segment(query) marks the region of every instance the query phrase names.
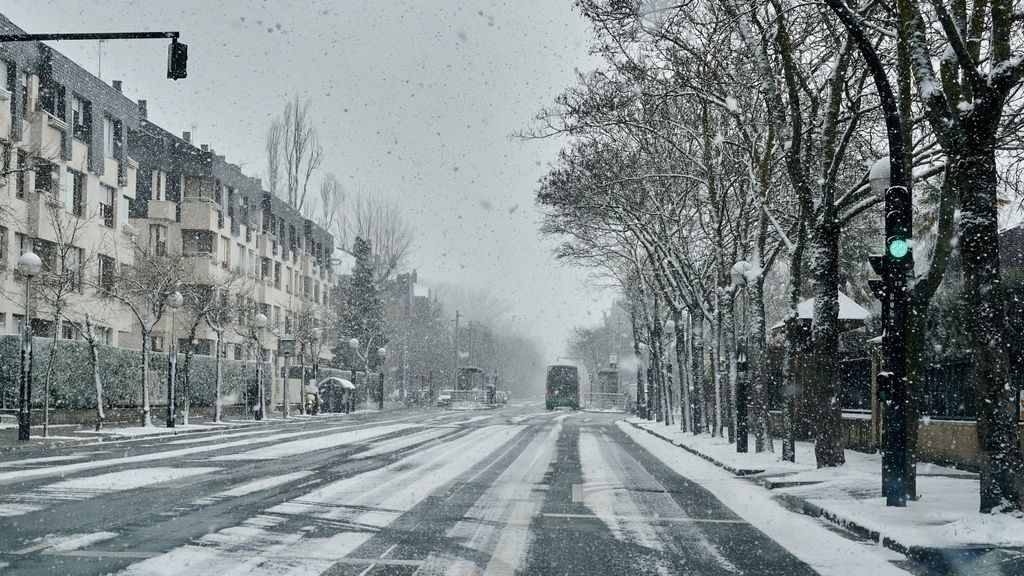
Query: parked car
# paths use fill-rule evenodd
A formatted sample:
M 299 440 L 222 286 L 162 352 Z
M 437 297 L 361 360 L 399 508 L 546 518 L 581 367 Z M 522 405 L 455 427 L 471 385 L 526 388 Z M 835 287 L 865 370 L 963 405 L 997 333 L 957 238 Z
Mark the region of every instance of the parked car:
M 440 407 L 450 407 L 452 404 L 453 394 L 453 390 L 443 390 L 437 397 L 436 405 Z

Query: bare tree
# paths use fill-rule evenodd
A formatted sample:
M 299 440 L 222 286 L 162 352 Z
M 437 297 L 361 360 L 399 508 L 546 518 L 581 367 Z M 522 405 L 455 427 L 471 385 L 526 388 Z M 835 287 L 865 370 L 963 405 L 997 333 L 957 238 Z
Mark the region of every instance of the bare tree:
M 310 179 L 312 175 L 322 164 L 323 150 L 318 141 L 317 132 L 309 117 L 310 100 L 301 103 L 297 94 L 286 104 L 280 120 L 281 126 L 281 150 L 283 155 L 286 183 L 287 202 L 298 211 L 308 216 L 305 203 Z M 268 154 L 270 149 L 268 137 Z
M 372 265 L 376 281 L 379 284 L 390 278 L 400 267 L 410 253 L 414 234 L 413 228 L 402 214 L 400 209 L 395 203 L 380 196 L 364 194 L 355 194 L 345 209 L 337 214 L 339 219 L 337 240 L 339 248 L 351 255 L 356 237 L 368 240 L 374 248 L 373 252 Z
M 265 137 L 265 149 L 267 165 L 267 185 L 271 194 L 277 196 L 281 192 L 279 188 L 281 176 L 283 125 L 280 118 L 274 118 L 268 128 Z
M 50 389 L 54 376 L 55 362 L 69 309 L 83 292 L 83 270 L 86 264 L 86 253 L 80 245 L 89 222 L 83 200 L 84 188 L 77 188 L 80 184 L 78 178 L 70 177 L 68 186 L 58 186 L 56 166 L 39 159 L 38 168 L 49 171 L 48 188 L 36 191 L 44 195 L 43 208 L 46 213 L 35 218 L 45 218 L 53 232 L 53 241 L 37 237 L 33 238 L 33 248 L 43 261 L 43 270 L 36 280 L 36 294 L 44 306 L 51 323 L 50 335 L 51 342 L 44 382 L 44 409 L 43 432 L 44 437 L 48 435 Z M 81 332 L 81 327 L 77 326 L 73 330 Z
M 338 233 L 337 228 L 341 221 L 342 209 L 346 196 L 346 192 L 335 172 L 328 172 L 320 183 L 320 209 L 316 214 L 315 220 L 318 226 L 334 234 Z
M 221 388 L 222 382 L 221 361 L 224 351 L 223 343 L 224 328 L 231 320 L 235 307 L 231 301 L 230 294 L 235 293 L 244 297 L 252 290 L 241 270 L 234 270 L 223 274 L 213 283 L 190 285 L 184 288 L 185 309 L 188 314 L 186 329 L 189 343 L 194 341 L 200 326 L 205 322 L 217 336 L 215 353 L 216 372 L 215 395 L 215 422 L 221 421 Z M 185 352 L 183 374 L 183 423 L 188 426 L 191 386 L 190 365 L 195 352 L 194 346 L 188 345 Z
M 138 324 L 142 340 L 143 374 L 143 404 L 142 425 L 148 427 L 152 426 L 150 403 L 151 379 L 150 366 L 151 350 L 150 339 L 154 328 L 167 310 L 166 298 L 182 286 L 189 284 L 188 267 L 181 256 L 160 253 L 148 244 L 133 242 L 132 249 L 134 258 L 131 266 L 123 265 L 115 282 L 109 287 L 100 286 L 102 293 L 124 304 Z

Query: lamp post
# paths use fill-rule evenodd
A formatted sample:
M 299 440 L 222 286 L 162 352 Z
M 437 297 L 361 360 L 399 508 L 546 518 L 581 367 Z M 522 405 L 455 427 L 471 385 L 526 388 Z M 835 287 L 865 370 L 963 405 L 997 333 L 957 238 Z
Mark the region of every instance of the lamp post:
M 268 321 L 267 316 L 261 313 L 257 313 L 253 319 L 253 336 L 255 344 L 256 368 L 256 383 L 258 394 L 259 409 L 255 413 L 255 420 L 262 420 L 265 408 L 264 389 L 262 378 L 262 349 L 260 341 L 260 331 L 267 325 Z
M 379 407 L 380 411 L 384 411 L 384 377 L 385 363 L 387 352 L 384 347 L 378 348 L 377 353 L 379 364 L 378 368 L 379 372 L 379 386 L 380 390 L 379 401 Z
M 167 296 L 166 301 L 171 311 L 171 323 L 169 356 L 168 395 L 167 418 L 166 426 L 170 428 L 175 427 L 175 384 L 176 374 L 177 344 L 175 336 L 175 312 L 182 306 L 183 300 L 182 294 L 176 290 Z
M 31 282 L 33 277 L 39 274 L 42 268 L 42 262 L 39 256 L 32 252 L 26 252 L 18 258 L 18 269 L 25 277 L 25 299 L 21 355 L 20 402 L 18 436 L 19 441 L 26 441 L 30 439 L 30 420 L 31 386 L 32 382 L 31 373 L 32 345 L 31 314 L 30 302 L 31 298 Z
M 349 346 L 355 356 L 364 361 L 364 373 L 367 380 L 368 378 L 369 368 L 367 358 L 360 353 L 360 340 L 354 337 L 349 340 Z M 367 392 L 367 404 L 369 403 L 369 396 Z M 368 392 L 368 384 L 367 386 L 367 390 Z
M 321 328 L 317 327 L 311 331 L 313 350 L 313 360 L 312 358 L 313 379 L 314 385 L 319 384 L 318 366 L 319 368 L 319 358 L 320 346 L 323 332 Z M 316 396 L 316 401 L 313 407 L 313 413 L 314 415 L 319 413 L 320 400 L 319 389 L 317 389 Z M 303 392 L 303 398 L 305 398 L 305 392 Z
M 736 418 L 736 452 L 745 454 L 748 450 L 748 430 L 749 432 L 747 399 L 748 393 L 748 364 L 747 349 L 749 328 L 747 322 L 747 273 L 752 267 L 749 262 L 742 260 L 735 263 L 730 270 L 730 274 L 733 285 L 737 288 L 743 287 L 741 305 L 742 314 L 741 319 L 741 325 L 742 337 L 737 340 L 737 379 L 734 391 L 735 398 L 733 399 Z
M 289 371 L 289 358 L 294 353 L 295 343 L 294 336 L 287 334 L 281 334 L 278 338 L 278 353 L 284 357 L 283 368 L 283 418 L 290 418 Z

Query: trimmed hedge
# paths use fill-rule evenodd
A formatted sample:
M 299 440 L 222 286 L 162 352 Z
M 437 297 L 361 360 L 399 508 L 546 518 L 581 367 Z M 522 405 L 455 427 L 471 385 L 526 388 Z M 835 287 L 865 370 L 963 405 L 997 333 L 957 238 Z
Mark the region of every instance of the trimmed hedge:
M 96 408 L 96 395 L 92 375 L 92 363 L 88 342 L 58 339 L 50 390 L 50 406 L 56 409 L 79 409 Z M 98 352 L 105 407 L 136 407 L 142 405 L 142 351 L 100 345 Z M 190 403 L 194 406 L 210 406 L 214 404 L 216 381 L 216 362 L 213 356 L 194 355 L 191 360 Z M 0 397 L 17 399 L 19 394 L 20 360 L 20 335 L 0 336 Z M 255 362 L 222 358 L 222 396 L 225 404 L 243 404 L 243 391 L 255 381 Z M 33 338 L 33 380 L 32 401 L 34 406 L 43 406 L 44 386 L 52 339 Z M 150 375 L 151 379 L 150 402 L 154 405 L 166 405 L 166 390 L 168 374 L 168 354 L 152 353 L 150 357 Z M 184 354 L 178 354 L 176 393 L 180 401 L 184 392 Z M 269 387 L 272 370 L 269 364 L 265 363 L 263 373 L 264 383 Z

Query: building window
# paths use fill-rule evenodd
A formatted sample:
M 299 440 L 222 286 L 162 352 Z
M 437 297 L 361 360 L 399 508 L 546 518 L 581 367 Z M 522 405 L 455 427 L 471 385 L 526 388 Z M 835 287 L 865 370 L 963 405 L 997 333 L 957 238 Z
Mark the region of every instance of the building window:
M 73 136 L 79 140 L 87 141 L 90 133 L 88 122 L 89 112 L 89 104 L 77 96 L 72 96 L 72 116 L 71 120 Z
M 0 176 L 6 180 L 10 173 L 12 173 L 11 160 L 11 145 L 5 142 L 0 142 Z
M 75 247 L 70 247 L 67 251 L 63 265 L 62 274 L 68 286 L 81 293 L 83 287 L 82 280 L 82 267 L 84 256 L 83 249 Z
M 231 255 L 231 243 L 230 239 L 222 237 L 222 255 L 223 253 L 222 267 L 226 269 L 230 269 Z
M 164 347 L 164 336 L 151 335 L 150 340 L 150 350 L 154 352 L 162 352 Z
M 9 92 L 11 89 L 9 82 L 9 64 L 4 60 L 0 59 L 0 87 Z
M 115 189 L 106 185 L 101 185 L 100 189 L 99 206 L 99 216 L 104 226 L 111 228 L 114 226 L 114 208 L 113 203 L 115 196 Z
M 110 292 L 114 289 L 115 269 L 115 262 L 113 258 L 103 255 L 99 255 L 97 259 L 98 261 L 98 284 L 101 290 L 105 292 Z
M 109 157 L 114 157 L 114 144 L 115 140 L 114 127 L 114 120 L 108 116 L 104 116 L 103 123 L 103 132 L 104 154 Z
M 274 264 L 274 284 L 275 288 L 280 289 L 281 287 L 282 276 L 281 263 L 276 261 Z
M 56 165 L 41 160 L 37 160 L 34 168 L 35 180 L 35 190 L 39 193 L 46 193 L 54 191 L 56 183 L 60 180 Z
M 54 82 L 48 81 L 42 91 L 41 100 L 43 109 L 52 116 L 56 117 L 63 121 L 66 121 L 66 92 L 65 87 Z
M 165 195 L 166 175 L 162 170 L 152 170 L 152 190 L 151 199 L 162 201 L 166 199 Z
M 79 217 L 83 216 L 84 199 L 86 194 L 86 179 L 84 174 L 69 169 L 66 171 L 65 188 L 65 208 L 68 213 Z
M 162 225 L 152 225 L 151 228 L 152 242 L 154 249 L 154 254 L 157 256 L 165 256 L 167 253 L 167 227 Z
M 0 269 L 5 269 L 8 265 L 8 261 L 10 256 L 8 242 L 8 231 L 6 227 L 0 226 Z
M 19 257 L 26 252 L 28 248 L 27 243 L 27 238 L 25 234 L 17 232 L 15 232 L 15 246 L 17 251 L 15 256 Z
M 118 221 L 124 224 L 128 223 L 129 218 L 129 214 L 130 198 L 126 196 L 121 196 L 119 199 L 119 204 L 117 208 L 117 217 Z
M 28 158 L 27 153 L 19 149 L 16 154 L 16 163 L 15 170 L 17 170 L 16 175 L 16 197 L 24 200 L 27 189 L 27 170 Z
M 34 109 L 30 98 L 31 94 L 30 85 L 31 87 L 31 74 L 23 72 L 19 77 L 22 103 L 22 117 L 26 116 L 31 111 Z
M 62 339 L 71 340 L 75 340 L 77 332 L 73 324 L 69 322 L 62 323 L 61 336 Z
M 38 255 L 42 262 L 44 270 L 54 270 L 54 258 L 56 254 L 56 245 L 52 242 L 39 238 L 35 238 L 33 241 L 32 250 Z

